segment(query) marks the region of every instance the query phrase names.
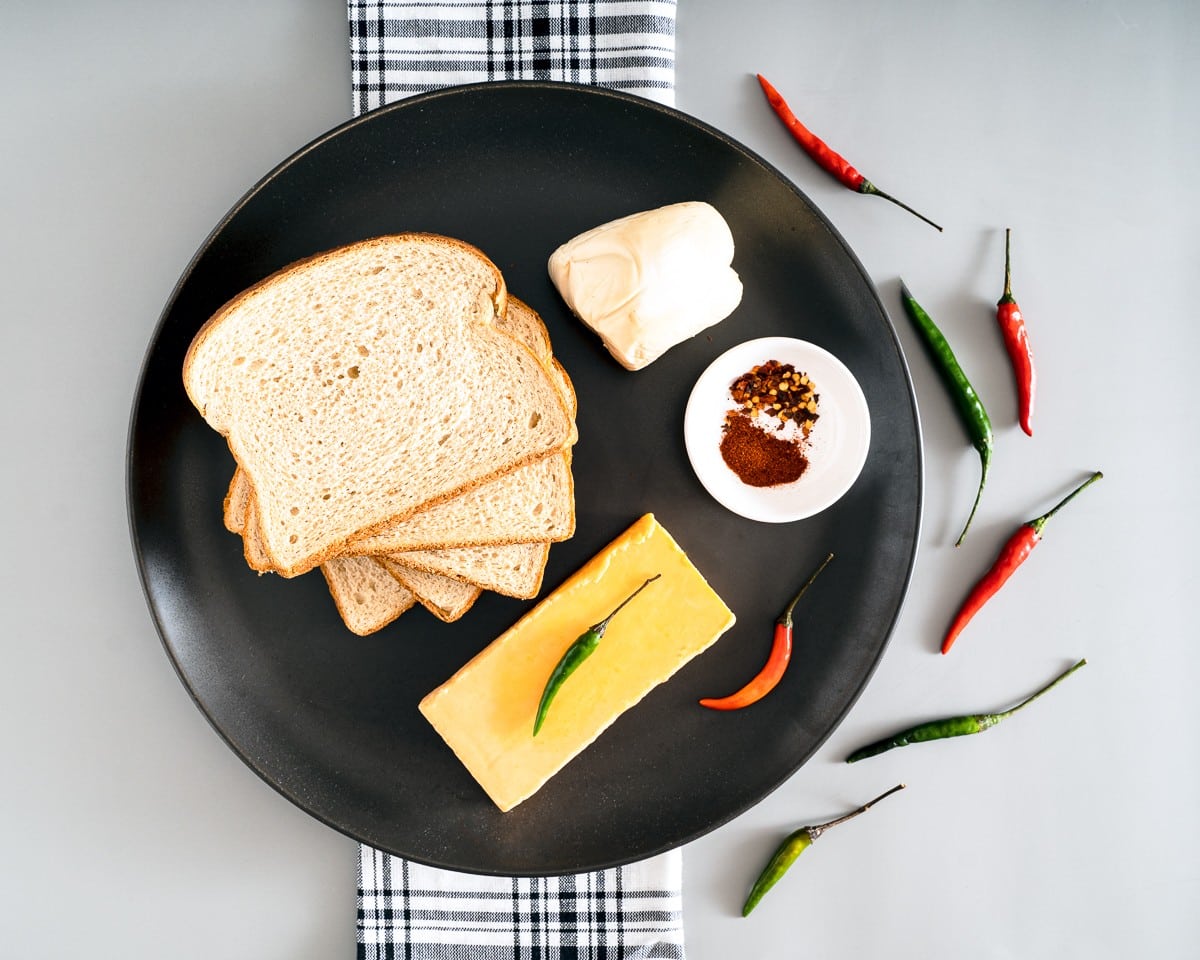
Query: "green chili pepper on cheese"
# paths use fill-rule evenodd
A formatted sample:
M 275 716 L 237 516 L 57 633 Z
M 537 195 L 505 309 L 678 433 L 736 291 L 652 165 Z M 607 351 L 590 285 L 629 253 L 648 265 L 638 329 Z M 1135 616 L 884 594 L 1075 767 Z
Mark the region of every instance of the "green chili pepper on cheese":
M 595 650 L 603 636 L 611 620 L 648 585 L 659 578 L 661 573 L 649 578 L 606 617 L 602 620 L 589 628 L 568 647 L 551 673 L 541 697 L 534 722 L 533 735 L 537 735 L 542 726 L 551 703 L 566 680 Z

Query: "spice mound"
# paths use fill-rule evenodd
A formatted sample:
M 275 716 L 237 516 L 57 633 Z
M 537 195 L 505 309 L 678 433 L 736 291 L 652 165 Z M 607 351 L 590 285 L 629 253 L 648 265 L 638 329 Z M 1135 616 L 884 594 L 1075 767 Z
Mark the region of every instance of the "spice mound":
M 797 481 L 809 465 L 805 450 L 807 439 L 818 417 L 818 396 L 810 379 L 791 364 L 768 360 L 736 378 L 730 386 L 730 397 L 737 406 L 726 414 L 720 450 L 724 463 L 747 485 L 758 487 L 776 486 Z

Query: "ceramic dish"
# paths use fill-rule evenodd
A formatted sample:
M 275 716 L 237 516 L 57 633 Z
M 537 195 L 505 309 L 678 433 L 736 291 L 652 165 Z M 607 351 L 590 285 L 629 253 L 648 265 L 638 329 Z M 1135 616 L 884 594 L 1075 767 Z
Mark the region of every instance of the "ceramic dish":
M 865 463 L 870 443 L 870 415 L 865 396 L 850 370 L 832 353 L 808 341 L 787 337 L 766 337 L 740 344 L 719 356 L 699 378 L 690 395 L 684 419 L 685 446 L 692 466 L 704 487 L 722 506 L 743 517 L 764 522 L 785 523 L 812 517 L 836 503 L 853 485 Z M 720 451 L 726 413 L 737 406 L 730 396 L 730 384 L 748 370 L 771 359 L 794 366 L 797 371 L 808 375 L 819 398 L 817 418 L 807 438 L 800 443 L 807 465 L 799 478 L 793 482 L 774 486 L 753 486 L 742 481 L 726 463 Z

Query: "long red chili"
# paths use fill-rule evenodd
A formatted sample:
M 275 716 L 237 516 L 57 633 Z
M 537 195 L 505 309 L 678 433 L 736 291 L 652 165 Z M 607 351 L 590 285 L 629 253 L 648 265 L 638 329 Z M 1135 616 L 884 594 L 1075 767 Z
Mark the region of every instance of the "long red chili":
M 1034 406 L 1036 379 L 1034 363 L 1027 330 L 1022 313 L 1012 294 L 1011 281 L 1010 229 L 1005 230 L 1005 266 L 1003 294 L 997 304 L 997 317 L 1014 374 L 1018 396 L 1018 418 L 1021 427 L 1027 435 L 1032 436 L 1031 420 Z
M 760 700 L 776 687 L 783 676 L 790 661 L 793 644 L 793 611 L 800 598 L 834 556 L 831 552 L 822 562 L 796 594 L 776 622 L 771 650 L 766 663 L 757 675 L 737 692 L 723 698 L 706 698 L 699 701 L 700 705 L 717 710 L 731 710 L 740 709 Z
M 815 135 L 799 120 L 781 95 L 760 73 L 756 75 L 770 106 L 808 155 L 823 169 L 848 188 L 859 193 L 877 196 L 887 200 L 907 211 L 940 231 L 942 227 L 894 197 L 880 190 L 846 160 Z
M 1041 516 L 1020 526 L 1005 544 L 991 567 L 975 585 L 960 608 L 943 641 L 941 652 L 947 654 L 958 636 L 969 622 L 991 597 L 995 595 L 1007 580 L 1026 559 L 1041 539 L 1042 529 L 1051 517 L 1093 482 L 1102 478 L 1103 474 L 1097 471 L 1049 511 Z

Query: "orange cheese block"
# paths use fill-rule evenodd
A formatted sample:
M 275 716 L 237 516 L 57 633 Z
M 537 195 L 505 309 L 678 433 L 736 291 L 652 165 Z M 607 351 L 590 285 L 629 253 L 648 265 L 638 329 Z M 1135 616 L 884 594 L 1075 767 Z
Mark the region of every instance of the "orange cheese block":
M 420 701 L 420 710 L 500 809 L 506 812 L 532 795 L 621 715 L 732 627 L 736 618 L 653 515 L 645 515 L 447 681 Z M 545 683 L 565 650 L 587 629 L 604 618 L 649 577 L 662 575 L 613 619 L 595 652 L 563 683 L 536 738 L 532 734 L 536 711 Z

